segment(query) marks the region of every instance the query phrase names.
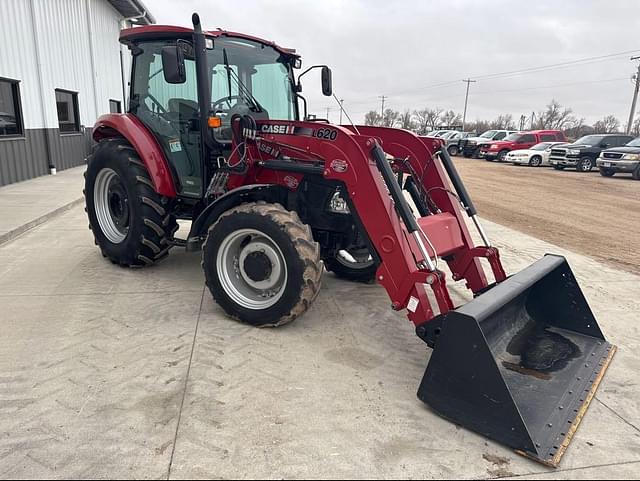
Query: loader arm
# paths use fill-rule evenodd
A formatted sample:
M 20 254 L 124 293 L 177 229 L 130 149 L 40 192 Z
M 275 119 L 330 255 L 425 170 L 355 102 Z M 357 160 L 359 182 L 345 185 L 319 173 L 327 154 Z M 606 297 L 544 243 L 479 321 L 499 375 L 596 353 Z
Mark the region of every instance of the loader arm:
M 229 189 L 248 184 L 275 183 L 296 191 L 305 175 L 316 175 L 343 183 L 354 219 L 363 226 L 379 264 L 376 280 L 385 288 L 394 310 L 406 309 L 408 318 L 417 326 L 416 333 L 434 349 L 417 395 L 441 416 L 509 446 L 522 454 L 550 466 L 558 466 L 617 348 L 606 342 L 565 258 L 549 255 L 507 279 L 497 249 L 489 245 L 475 246 L 466 225 L 465 213 L 473 217 L 475 211 L 449 157 L 443 152 L 435 152 L 442 144 L 400 130 L 368 127 L 348 128 L 321 123 L 260 121 L 252 128 L 244 128 L 235 145 L 244 144 L 248 149 L 237 149 L 229 162 L 246 167 L 229 178 Z M 476 298 L 457 309 L 450 297 L 444 272 L 438 268 L 438 257 L 447 261 L 455 280 L 464 279 Z M 487 258 L 496 282 L 490 286 L 478 260 Z M 406 175 L 411 181 L 405 185 L 415 203 L 413 212 L 400 185 Z M 435 306 L 430 301 L 427 289 L 433 291 Z

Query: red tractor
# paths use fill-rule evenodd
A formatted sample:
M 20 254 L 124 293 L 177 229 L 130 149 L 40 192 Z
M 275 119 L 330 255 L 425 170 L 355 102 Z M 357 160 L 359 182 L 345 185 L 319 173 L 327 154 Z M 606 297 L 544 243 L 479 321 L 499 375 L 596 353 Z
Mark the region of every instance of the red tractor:
M 421 339 L 434 349 L 417 396 L 444 417 L 508 445 L 519 452 L 550 465 L 558 464 L 616 349 L 606 341 L 564 257 L 549 255 L 517 274 L 506 277 L 496 247 L 492 247 L 478 221 L 473 204 L 441 141 L 394 129 L 334 124 L 309 117 L 299 78 L 312 69 L 321 68 L 323 94 L 332 95 L 331 72 L 327 66 L 312 67 L 296 77 L 302 61 L 295 51 L 248 35 L 219 30 L 203 33 L 198 16 L 193 14 L 193 29 L 150 25 L 121 31 L 121 41 L 130 48 L 133 58 L 129 112 L 99 117 L 92 134 L 98 146 L 88 160 L 85 190 L 90 227 L 104 256 L 121 266 L 145 266 L 163 259 L 174 245 L 202 253 L 206 282 L 216 302 L 232 317 L 255 326 L 278 326 L 294 320 L 310 307 L 318 293 L 324 268 L 352 281 L 377 281 L 388 292 L 392 310 L 405 310 Z M 476 299 L 456 309 L 449 295 L 443 263 L 456 281 L 464 281 Z M 192 221 L 187 239 L 176 239 L 177 218 Z M 483 241 L 475 246 L 464 217 L 470 216 Z M 494 282 L 489 281 L 480 260 L 488 261 Z

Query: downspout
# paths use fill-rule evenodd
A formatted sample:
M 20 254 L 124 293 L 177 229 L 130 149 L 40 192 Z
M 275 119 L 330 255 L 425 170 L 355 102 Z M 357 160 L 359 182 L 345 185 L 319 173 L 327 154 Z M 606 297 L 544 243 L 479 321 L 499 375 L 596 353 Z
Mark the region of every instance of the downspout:
M 94 93 L 94 101 L 95 117 L 97 121 L 100 111 L 98 97 L 98 87 L 96 75 L 96 70 L 95 55 L 93 37 L 92 19 L 91 10 L 91 0 L 86 0 L 86 7 L 87 23 L 89 39 L 89 44 L 90 60 L 92 72 L 92 82 Z
M 39 93 L 40 93 L 40 105 L 41 107 L 44 136 L 44 140 L 45 154 L 47 159 L 48 167 L 51 175 L 56 175 L 56 168 L 53 162 L 50 142 L 47 125 L 47 117 L 46 104 L 44 100 L 43 76 L 42 67 L 42 57 L 40 51 L 40 47 L 36 31 L 37 27 L 36 22 L 34 0 L 29 2 L 33 39 L 36 52 L 37 73 Z
M 125 76 L 123 46 L 121 43 L 119 47 L 120 61 L 121 76 L 122 96 L 122 100 L 123 112 L 128 112 L 129 105 L 128 104 L 129 99 L 127 93 L 128 80 Z M 133 20 L 137 20 L 145 18 L 147 14 L 146 9 L 138 15 L 127 17 L 122 17 L 119 22 L 120 30 L 127 28 L 127 22 L 132 23 Z M 132 1 L 128 2 L 140 13 L 140 10 Z

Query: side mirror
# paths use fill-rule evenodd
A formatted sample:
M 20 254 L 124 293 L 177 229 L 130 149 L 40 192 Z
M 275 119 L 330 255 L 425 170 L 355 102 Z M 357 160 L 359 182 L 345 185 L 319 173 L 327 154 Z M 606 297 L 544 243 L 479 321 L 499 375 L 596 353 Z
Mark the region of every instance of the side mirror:
M 177 46 L 167 46 L 162 48 L 162 62 L 164 78 L 167 83 L 174 84 L 181 84 L 186 82 L 186 72 L 183 51 Z
M 322 91 L 325 96 L 332 96 L 332 73 L 330 68 L 325 65 L 322 69 L 321 77 L 322 81 Z

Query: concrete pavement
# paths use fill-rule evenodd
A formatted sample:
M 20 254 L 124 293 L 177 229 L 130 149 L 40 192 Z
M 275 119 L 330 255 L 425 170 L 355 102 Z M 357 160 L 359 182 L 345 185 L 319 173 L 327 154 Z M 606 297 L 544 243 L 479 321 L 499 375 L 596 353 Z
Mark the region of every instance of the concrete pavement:
M 385 292 L 378 286 L 347 283 L 325 273 L 322 290 L 312 310 L 291 325 L 276 329 L 257 330 L 227 319 L 204 288 L 199 256 L 175 249 L 165 262 L 148 269 L 122 269 L 104 260 L 93 242 L 82 207 L 78 206 L 0 248 L 0 477 L 5 478 L 218 478 L 496 478 L 640 478 L 640 329 L 637 322 L 640 305 L 640 278 L 492 223 L 485 223 L 510 273 L 521 269 L 546 252 L 566 254 L 605 333 L 620 349 L 562 463 L 556 472 L 514 454 L 510 450 L 439 418 L 416 399 L 416 390 L 430 354 L 403 315 L 390 310 Z M 457 303 L 469 296 L 458 285 L 452 290 Z
M 81 166 L 60 172 L 54 176 L 49 175 L 22 182 L 0 187 L 0 244 L 8 241 L 78 204 L 82 201 L 83 177 L 86 166 Z

